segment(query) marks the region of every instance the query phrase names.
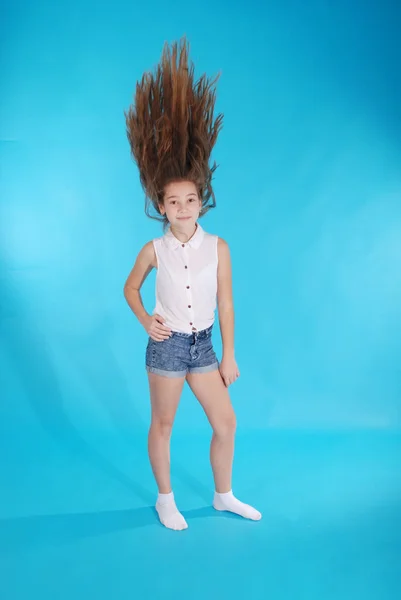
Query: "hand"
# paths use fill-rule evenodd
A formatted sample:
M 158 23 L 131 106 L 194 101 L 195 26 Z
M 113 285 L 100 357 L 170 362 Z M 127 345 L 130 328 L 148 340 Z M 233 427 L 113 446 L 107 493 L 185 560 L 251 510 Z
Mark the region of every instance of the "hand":
M 224 357 L 224 355 L 220 364 L 219 369 L 221 375 L 226 386 L 227 387 L 233 383 L 240 375 L 240 373 L 236 362 L 233 357 Z
M 164 325 L 165 321 L 159 314 L 155 314 L 153 315 L 149 315 L 144 319 L 142 323 L 145 329 L 151 338 L 155 341 L 160 342 L 170 338 L 171 336 L 172 330 L 168 327 Z

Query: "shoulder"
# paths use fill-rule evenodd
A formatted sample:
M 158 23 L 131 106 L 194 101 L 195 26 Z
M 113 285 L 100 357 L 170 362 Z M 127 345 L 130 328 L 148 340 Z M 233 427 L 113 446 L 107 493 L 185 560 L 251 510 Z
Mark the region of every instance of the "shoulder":
M 144 281 L 153 268 L 157 268 L 157 264 L 152 241 L 145 244 L 138 253 L 135 263 L 129 274 L 124 286 L 124 289 L 133 288 L 131 289 L 139 290 L 143 284 Z
M 218 249 L 223 249 L 223 251 L 228 248 L 228 243 L 222 238 L 215 234 L 214 234 L 204 231 L 204 239 L 210 241 L 208 242 L 216 244 Z
M 156 267 L 157 266 L 155 249 L 154 241 L 156 240 L 150 240 L 143 246 L 139 253 L 139 256 L 147 261 L 152 267 Z
M 217 235 L 208 232 L 204 232 L 204 240 L 210 248 L 213 248 L 213 251 L 217 253 L 218 261 L 223 260 L 225 256 L 229 256 L 229 247 L 227 242 L 222 238 Z
M 140 252 L 144 254 L 145 255 L 150 255 L 154 250 L 154 241 L 152 240 L 150 240 L 143 246 Z
M 231 271 L 231 259 L 229 246 L 227 242 L 222 238 L 218 237 L 217 244 L 218 269 L 218 273 L 224 275 Z
M 220 237 L 215 236 L 217 237 L 217 248 L 219 259 L 221 258 L 225 258 L 225 257 L 229 258 L 230 253 L 229 246 L 227 242 L 227 241 Z

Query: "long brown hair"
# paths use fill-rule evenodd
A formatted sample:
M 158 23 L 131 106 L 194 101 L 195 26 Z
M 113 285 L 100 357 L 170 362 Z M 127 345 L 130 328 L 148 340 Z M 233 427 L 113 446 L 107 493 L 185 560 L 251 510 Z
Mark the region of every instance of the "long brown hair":
M 211 80 L 204 74 L 194 82 L 194 64 L 188 64 L 189 45 L 184 36 L 179 43 L 175 42 L 171 47 L 165 42 L 160 62 L 153 73 L 147 71 L 137 83 L 134 102 L 125 114 L 127 135 L 130 144 L 131 154 L 138 167 L 141 184 L 145 192 L 145 212 L 149 217 L 163 222 L 165 227 L 168 222 L 166 216 L 161 216 L 159 204 L 163 204 L 163 191 L 166 184 L 175 181 L 191 181 L 196 185 L 202 204 L 200 216 L 204 215 L 209 209 L 215 207 L 216 203 L 211 182 L 217 164 L 209 165 L 210 156 L 222 125 L 223 115 L 219 114 L 214 120 L 214 111 L 216 96 L 215 85 L 220 75 Z M 150 214 L 152 206 L 159 216 Z

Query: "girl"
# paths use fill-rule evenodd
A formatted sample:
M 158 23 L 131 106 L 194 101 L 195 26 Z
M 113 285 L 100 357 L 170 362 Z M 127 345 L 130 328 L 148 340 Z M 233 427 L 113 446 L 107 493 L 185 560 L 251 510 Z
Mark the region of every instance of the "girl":
M 149 242 L 142 248 L 124 286 L 125 299 L 149 336 L 146 355 L 151 405 L 151 422 L 148 439 L 149 458 L 159 491 L 156 507 L 161 523 L 174 530 L 187 529 L 187 523 L 177 508 L 170 482 L 170 438 L 175 415 L 185 380 L 202 406 L 213 430 L 210 455 L 215 485 L 213 507 L 220 511 L 229 511 L 253 520 L 260 520 L 261 514 L 252 507 L 238 500 L 232 493 L 231 481 L 236 421 L 227 388 L 240 376 L 234 353 L 234 318 L 229 247 L 223 239 L 205 232 L 197 220 L 216 204 L 211 183 L 216 164 L 209 166 L 209 158 L 222 124 L 222 114 L 213 119 L 215 99 L 214 81 L 209 81 L 204 75 L 195 83 L 193 63 L 188 68 L 188 47 L 184 38 L 180 44 L 165 45 L 160 62 L 154 74 L 146 73 L 136 87 L 135 102 L 125 115 L 132 156 L 138 165 L 141 183 L 146 193 L 145 214 L 163 222 L 164 235 Z M 146 313 L 139 290 L 153 267 L 157 269 L 156 286 L 156 305 L 152 315 Z M 224 356 L 219 364 L 212 344 L 212 330 L 217 302 Z M 151 216 L 149 207 L 154 207 L 159 216 Z

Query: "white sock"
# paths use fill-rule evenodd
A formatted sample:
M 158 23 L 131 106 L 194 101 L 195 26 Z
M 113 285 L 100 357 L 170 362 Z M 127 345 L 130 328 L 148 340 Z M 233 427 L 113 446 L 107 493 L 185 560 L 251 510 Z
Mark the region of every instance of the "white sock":
M 182 514 L 178 510 L 175 503 L 173 491 L 167 494 L 163 494 L 159 493 L 155 507 L 158 513 L 161 523 L 168 528 L 175 530 L 182 530 L 187 528 L 188 526 Z
M 260 520 L 262 516 L 261 513 L 251 506 L 240 501 L 234 496 L 232 490 L 226 493 L 219 493 L 215 492 L 214 497 L 213 503 L 213 507 L 217 510 L 222 511 L 227 511 L 235 513 L 245 518 L 253 520 Z

